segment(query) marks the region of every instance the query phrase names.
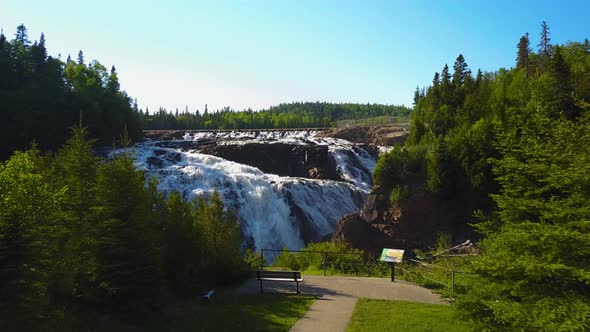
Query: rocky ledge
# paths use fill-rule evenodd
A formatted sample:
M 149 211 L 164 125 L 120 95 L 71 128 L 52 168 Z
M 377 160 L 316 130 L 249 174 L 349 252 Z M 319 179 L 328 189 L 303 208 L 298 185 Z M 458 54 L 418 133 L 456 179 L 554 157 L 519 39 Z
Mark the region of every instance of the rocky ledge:
M 442 199 L 428 194 L 421 182 L 417 182 L 412 185 L 410 196 L 392 207 L 388 200 L 389 191 L 379 186 L 375 186 L 359 212 L 343 217 L 337 224 L 331 239 L 345 242 L 353 247 L 372 252 L 379 252 L 384 248 L 400 248 L 411 252 L 414 248 L 424 251 L 435 249 L 438 235 L 444 233 L 453 235 L 452 242 L 458 242 L 473 238 L 474 234 L 472 230 L 467 227 L 465 221 L 471 217 L 454 201 Z
M 391 125 L 387 126 L 356 127 L 346 128 L 336 128 L 323 131 L 317 136 L 326 137 L 333 137 L 347 140 L 354 143 L 387 146 L 392 146 L 396 144 L 403 144 L 405 141 L 409 132 L 407 126 L 399 125 Z

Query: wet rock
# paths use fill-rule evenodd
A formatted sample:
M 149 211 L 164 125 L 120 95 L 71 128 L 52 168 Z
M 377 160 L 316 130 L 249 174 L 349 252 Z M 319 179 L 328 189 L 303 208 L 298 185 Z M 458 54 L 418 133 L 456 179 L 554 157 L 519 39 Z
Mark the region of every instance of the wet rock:
M 263 143 L 252 143 L 241 145 L 236 144 L 212 145 L 201 146 L 197 148 L 199 152 L 216 156 L 239 163 L 255 167 L 266 173 L 276 174 L 282 176 L 298 177 L 320 179 L 341 180 L 336 168 L 335 162 L 329 153 L 327 146 L 313 145 L 297 145 L 282 143 L 265 144 Z

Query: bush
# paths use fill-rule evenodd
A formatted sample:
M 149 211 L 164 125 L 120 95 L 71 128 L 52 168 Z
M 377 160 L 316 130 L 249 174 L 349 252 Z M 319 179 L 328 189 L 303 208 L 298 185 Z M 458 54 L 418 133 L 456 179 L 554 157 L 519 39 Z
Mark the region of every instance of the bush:
M 401 182 L 414 175 L 420 174 L 424 169 L 426 153 L 428 149 L 426 145 L 418 145 L 409 148 L 403 147 L 396 147 L 390 151 L 381 155 L 378 161 L 373 174 L 373 179 L 375 184 L 390 187 Z
M 409 195 L 409 191 L 407 186 L 395 186 L 392 190 L 389 196 L 389 199 L 392 206 L 396 206 L 399 201 L 408 197 Z
M 326 271 L 327 274 L 348 274 L 370 276 L 381 276 L 389 274 L 389 267 L 376 260 L 379 258 L 377 256 L 366 253 L 362 250 L 350 248 L 347 244 L 340 242 L 321 242 L 317 243 L 311 243 L 300 252 L 292 253 L 294 252 L 283 251 L 276 259 L 272 266 L 312 272 Z

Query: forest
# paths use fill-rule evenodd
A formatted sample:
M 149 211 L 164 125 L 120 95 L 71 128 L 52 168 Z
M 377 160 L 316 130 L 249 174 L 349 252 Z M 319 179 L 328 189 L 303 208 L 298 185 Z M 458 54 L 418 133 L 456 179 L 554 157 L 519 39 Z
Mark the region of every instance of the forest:
M 136 140 L 142 137 L 138 114 L 131 108 L 131 98 L 120 87 L 115 66 L 109 70 L 97 61 L 87 61 L 82 51 L 78 53 L 77 60 L 73 61 L 69 55 L 64 63 L 59 54 L 56 58 L 47 54 L 46 41 L 44 34 L 31 44 L 27 30 L 23 24 L 17 27 L 14 39 L 9 41 L 4 34 L 0 32 L 0 115 L 4 120 L 0 122 L 0 159 L 6 159 L 12 151 L 26 148 L 34 141 L 41 150 L 55 149 L 62 145 L 69 135 L 69 128 L 82 120 L 89 130 L 89 134 L 99 140 L 101 144 L 110 145 L 119 139 L 125 127 L 131 139 Z
M 477 322 L 482 329 L 501 330 L 587 330 L 590 326 L 590 259 L 590 177 L 590 44 L 587 39 L 582 42 L 570 42 L 564 45 L 551 45 L 548 25 L 543 21 L 537 53 L 532 51 L 528 34 L 523 35 L 517 45 L 515 67 L 488 73 L 472 73 L 462 55 L 456 58 L 451 73 L 448 65 L 434 75 L 431 87 L 416 89 L 409 138 L 406 144 L 381 157 L 374 173 L 374 181 L 390 189 L 393 204 L 413 180 L 423 181 L 430 194 L 440 199 L 459 201 L 469 211 L 475 211 L 473 218 L 455 222 L 474 226 L 484 238 L 479 244 L 482 254 L 469 265 L 477 277 L 470 290 L 458 298 L 457 305 L 466 318 Z
M 175 192 L 165 197 L 157 188 L 156 179 L 146 182 L 145 175 L 134 168 L 132 156 L 124 152 L 103 160 L 92 153 L 93 141 L 84 127 L 74 127 L 69 140 L 53 155 L 43 155 L 35 148 L 13 154 L 10 159 L 0 165 L 0 327 L 4 330 L 53 330 L 76 330 L 75 326 L 63 327 L 64 321 L 75 325 L 80 313 L 90 312 L 95 314 L 141 312 L 147 313 L 159 310 L 168 296 L 182 298 L 243 277 L 248 272 L 247 253 L 243 252 L 239 222 L 232 210 L 225 209 L 218 193 L 188 201 Z
M 477 229 L 483 238 L 478 245 L 482 253 L 469 264 L 474 273 L 473 287 L 458 295 L 456 304 L 465 319 L 475 322 L 483 330 L 587 330 L 590 326 L 590 49 L 589 41 L 552 45 L 548 25 L 543 21 L 537 52 L 533 52 L 528 33 L 518 40 L 514 67 L 491 72 L 471 71 L 463 54 L 434 74 L 432 85 L 415 90 L 413 108 L 372 104 L 297 103 L 283 104 L 257 112 L 250 110 L 235 112 L 228 108 L 217 111 L 149 112 L 121 90 L 114 65 L 110 70 L 79 52 L 76 61 L 47 55 L 45 35 L 31 43 L 24 25 L 19 26 L 12 41 L 0 33 L 0 113 L 4 121 L 0 122 L 0 230 L 0 319 L 23 328 L 52 330 L 52 324 L 86 312 L 154 312 L 170 298 L 241 279 L 248 273 L 253 254 L 243 251 L 239 223 L 234 212 L 225 208 L 218 193 L 186 202 L 177 192 L 164 197 L 157 189 L 157 182 L 134 168 L 132 156 L 124 152 L 102 159 L 93 155 L 93 145 L 129 145 L 142 138 L 142 129 L 187 129 L 309 127 L 332 126 L 337 120 L 379 116 L 411 116 L 411 127 L 408 142 L 381 156 L 373 175 L 374 182 L 390 190 L 392 206 L 415 181 L 421 182 L 433 198 L 459 201 L 474 217 L 456 222 Z M 213 278 L 220 271 L 226 278 Z
M 282 104 L 258 111 L 254 111 L 250 109 L 243 111 L 236 111 L 226 107 L 221 110 L 209 113 L 206 106 L 202 114 L 198 110 L 193 114 L 187 109 L 180 113 L 177 109 L 174 113 L 161 109 L 152 114 L 139 109 L 142 128 L 147 129 L 261 129 L 284 128 L 315 128 L 335 126 L 337 121 L 344 120 L 369 118 L 381 116 L 402 117 L 409 116 L 411 109 L 404 106 L 373 104 L 312 102 L 295 102 Z

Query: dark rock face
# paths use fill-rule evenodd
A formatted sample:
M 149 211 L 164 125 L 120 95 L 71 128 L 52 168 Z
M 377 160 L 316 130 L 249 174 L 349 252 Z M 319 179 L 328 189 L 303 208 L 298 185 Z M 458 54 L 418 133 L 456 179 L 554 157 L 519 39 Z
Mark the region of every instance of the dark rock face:
M 408 250 L 418 249 L 423 250 L 431 250 L 435 247 L 438 235 L 442 233 L 452 234 L 454 242 L 461 242 L 475 237 L 474 232 L 464 222 L 470 218 L 470 211 L 453 200 L 446 200 L 428 194 L 421 183 L 417 182 L 411 185 L 411 196 L 392 207 L 388 201 L 386 191 L 379 186 L 375 186 L 359 212 L 342 218 L 336 226 L 332 238 L 347 243 L 353 247 L 372 252 L 379 252 L 384 248 L 398 248 Z
M 336 170 L 337 165 L 328 152 L 328 146 L 322 145 L 300 145 L 281 143 L 266 144 L 262 143 L 252 143 L 240 145 L 236 144 L 217 144 L 212 141 L 162 141 L 157 143 L 157 146 L 168 148 L 177 148 L 185 150 L 195 150 L 201 153 L 209 154 L 239 163 L 259 168 L 262 172 L 286 176 L 319 179 L 342 180 Z M 154 157 L 153 163 L 157 166 L 158 161 Z
M 336 166 L 334 161 L 329 154 L 327 146 L 311 145 L 294 145 L 281 143 L 267 144 L 252 143 L 243 145 L 213 145 L 205 147 L 200 151 L 203 153 L 214 155 L 225 159 L 259 168 L 262 172 L 285 176 L 337 180 L 341 180 L 336 170 Z

